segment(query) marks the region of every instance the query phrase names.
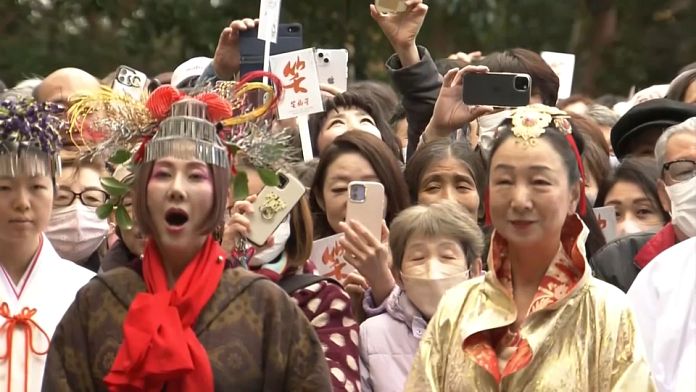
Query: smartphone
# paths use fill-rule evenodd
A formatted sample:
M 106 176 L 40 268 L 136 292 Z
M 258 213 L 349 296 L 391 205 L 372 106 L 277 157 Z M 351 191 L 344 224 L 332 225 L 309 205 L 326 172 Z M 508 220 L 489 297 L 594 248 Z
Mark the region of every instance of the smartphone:
M 354 181 L 349 183 L 349 194 L 346 213 L 346 222 L 354 220 L 364 225 L 379 241 L 381 238 L 382 221 L 386 213 L 385 206 L 385 193 L 384 186 L 380 183 L 376 182 Z
M 345 49 L 316 49 L 315 53 L 319 83 L 333 86 L 342 91 L 347 91 L 348 71 L 348 51 Z
M 497 107 L 514 107 L 525 106 L 529 104 L 531 96 L 531 77 L 527 74 L 505 73 L 468 73 L 463 75 L 463 102 L 469 105 L 483 105 Z
M 241 76 L 253 71 L 263 70 L 264 52 L 265 42 L 257 38 L 258 32 L 258 28 L 239 32 L 240 70 Z M 270 51 L 270 55 L 280 54 L 303 49 L 303 32 L 302 25 L 298 23 L 291 23 L 289 24 L 279 24 L 278 29 L 278 35 L 276 44 L 271 43 Z
M 122 93 L 128 95 L 136 100 L 141 100 L 147 91 L 148 81 L 146 74 L 135 69 L 121 64 L 117 69 L 115 77 L 111 87 L 113 91 Z
M 263 246 L 277 228 L 288 216 L 293 208 L 301 199 L 304 196 L 306 189 L 300 180 L 290 174 L 278 172 L 280 182 L 278 186 L 266 186 L 259 193 L 256 200 L 253 204 L 254 209 L 254 213 L 249 215 L 250 225 L 250 230 L 247 239 L 253 244 L 259 247 Z
M 375 0 L 375 6 L 378 11 L 382 13 L 400 13 L 406 11 L 406 7 L 405 0 Z

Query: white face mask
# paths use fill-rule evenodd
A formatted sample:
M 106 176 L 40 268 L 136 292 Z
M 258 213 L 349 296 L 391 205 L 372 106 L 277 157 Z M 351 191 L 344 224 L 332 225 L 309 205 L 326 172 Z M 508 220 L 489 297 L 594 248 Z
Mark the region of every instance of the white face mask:
M 248 263 L 249 267 L 258 267 L 269 263 L 277 259 L 285 249 L 286 245 L 291 233 L 290 218 L 289 215 L 278 227 L 273 234 L 274 242 L 272 246 L 260 252 L 255 253 L 254 255 Z
M 689 180 L 665 187 L 668 195 L 671 201 L 671 209 L 672 223 L 677 227 L 688 237 L 696 237 L 696 176 Z
M 97 218 L 96 207 L 87 207 L 77 200 L 73 205 L 62 208 L 54 209 L 48 226 L 45 232 L 51 243 L 62 258 L 76 262 L 82 262 L 97 250 L 108 234 L 109 226 L 106 220 Z
M 479 143 L 482 149 L 486 152 L 490 151 L 493 144 L 496 132 L 498 127 L 502 121 L 511 116 L 513 110 L 504 110 L 497 113 L 482 116 L 478 118 L 479 134 Z
M 459 273 L 442 278 L 432 279 L 406 275 L 402 273 L 401 276 L 404 290 L 408 298 L 421 313 L 428 319 L 432 318 L 442 297 L 447 290 L 469 279 L 469 269 Z

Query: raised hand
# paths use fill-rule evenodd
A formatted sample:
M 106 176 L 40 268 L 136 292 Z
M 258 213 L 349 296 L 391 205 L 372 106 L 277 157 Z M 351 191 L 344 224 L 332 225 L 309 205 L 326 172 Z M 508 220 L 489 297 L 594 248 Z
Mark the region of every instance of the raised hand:
M 221 247 L 228 253 L 232 253 L 237 246 L 239 240 L 249 235 L 251 230 L 250 221 L 246 215 L 254 213 L 254 208 L 253 204 L 257 197 L 256 195 L 252 195 L 243 200 L 237 201 L 233 204 L 230 212 L 230 216 L 225 225 Z M 271 236 L 264 246 L 258 250 L 264 249 L 273 245 L 273 237 Z
M 464 85 L 463 84 L 463 76 L 468 73 L 489 73 L 488 67 L 483 66 L 466 66 L 460 70 L 455 68 L 447 72 L 443 79 L 443 84 L 434 108 L 432 118 L 426 129 L 424 138 L 430 141 L 436 138 L 444 138 L 449 136 L 453 132 L 463 127 L 468 123 L 483 115 L 492 113 L 494 109 L 488 106 L 470 106 L 464 103 L 462 99 Z
M 420 0 L 406 0 L 406 11 L 395 14 L 384 14 L 379 12 L 373 4 L 370 5 L 371 16 L 375 20 L 382 30 L 400 59 L 404 67 L 413 64 L 419 61 L 418 52 L 416 46 L 416 38 L 422 26 L 429 7 Z
M 258 19 L 245 18 L 241 20 L 235 20 L 221 32 L 216 50 L 214 56 L 213 65 L 216 75 L 223 80 L 231 80 L 240 68 L 239 37 L 239 32 L 256 28 L 258 25 Z
M 340 226 L 345 236 L 339 242 L 345 251 L 344 258 L 347 262 L 357 269 L 360 274 L 366 279 L 368 285 L 372 288 L 375 301 L 379 303 L 390 293 L 395 284 L 390 268 L 392 264 L 392 258 L 389 246 L 389 230 L 383 221 L 381 239 L 376 238 L 361 224 L 355 221 L 351 221 L 347 223 L 341 222 Z

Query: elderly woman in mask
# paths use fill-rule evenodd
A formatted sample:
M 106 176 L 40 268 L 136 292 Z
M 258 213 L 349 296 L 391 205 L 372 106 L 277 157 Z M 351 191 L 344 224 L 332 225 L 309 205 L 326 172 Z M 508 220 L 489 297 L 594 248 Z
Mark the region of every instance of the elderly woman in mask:
M 428 322 L 433 315 L 444 292 L 471 277 L 481 275 L 482 234 L 475 221 L 453 202 L 444 202 L 427 206 L 415 206 L 402 211 L 391 224 L 389 243 L 394 261 L 392 268 L 393 274 L 399 284 L 397 292 L 389 297 L 381 306 L 386 312 L 366 320 L 360 327 L 360 367 L 362 391 L 382 391 L 403 390 L 409 370 Z
M 655 390 L 630 308 L 623 294 L 616 288 L 592 277 L 583 246 L 588 231 L 576 212 L 585 209 L 581 162 L 578 147 L 582 140 L 574 134 L 567 115 L 557 109 L 540 105 L 533 105 L 515 110 L 510 119 L 502 124 L 491 150 L 489 169 L 490 216 L 494 229 L 488 260 L 489 271 L 482 277 L 469 280 L 446 293 L 428 326 L 407 381 L 406 390 L 413 391 L 582 390 Z
M 227 150 L 219 139 L 214 123 L 220 120 L 207 110 L 207 104 L 197 99 L 183 98 L 171 106 L 171 115 L 159 124 L 157 133 L 143 148 L 135 172 L 133 205 L 135 217 L 148 240 L 141 260 L 126 268 L 117 268 L 99 276 L 81 290 L 59 326 L 48 357 L 44 383 L 48 390 L 69 391 L 118 390 L 243 391 L 326 391 L 330 389 L 327 369 L 320 344 L 310 324 L 291 300 L 266 279 L 233 266 L 226 259 L 226 253 L 211 234 L 223 222 L 229 186 L 230 166 Z M 219 106 L 222 99 L 207 96 Z
M 46 356 L 55 328 L 72 302 L 78 290 L 93 277 L 93 273 L 59 256 L 44 232 L 50 218 L 55 192 L 55 180 L 60 171 L 58 131 L 65 125 L 57 116 L 62 109 L 55 104 L 41 104 L 28 100 L 12 101 L 0 101 L 0 220 L 0 247 L 2 251 L 0 257 L 0 341 L 2 356 L 0 360 L 0 389 L 4 391 L 36 391 L 41 389 Z

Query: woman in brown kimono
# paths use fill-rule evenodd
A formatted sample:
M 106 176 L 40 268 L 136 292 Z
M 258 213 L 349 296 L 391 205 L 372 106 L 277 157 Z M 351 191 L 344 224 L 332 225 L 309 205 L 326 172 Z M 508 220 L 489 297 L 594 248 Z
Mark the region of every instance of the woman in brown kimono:
M 173 104 L 171 117 L 163 121 L 154 137 L 135 157 L 134 213 L 141 228 L 149 238 L 142 257 L 132 268 L 121 267 L 99 276 L 83 288 L 57 328 L 47 360 L 43 389 L 49 391 L 330 391 L 330 382 L 322 348 L 312 327 L 297 306 L 272 282 L 254 273 L 230 267 L 224 252 L 210 233 L 223 222 L 229 184 L 230 164 L 227 149 L 222 145 L 213 123 L 218 121 L 206 109 L 206 104 L 196 99 L 185 98 Z

